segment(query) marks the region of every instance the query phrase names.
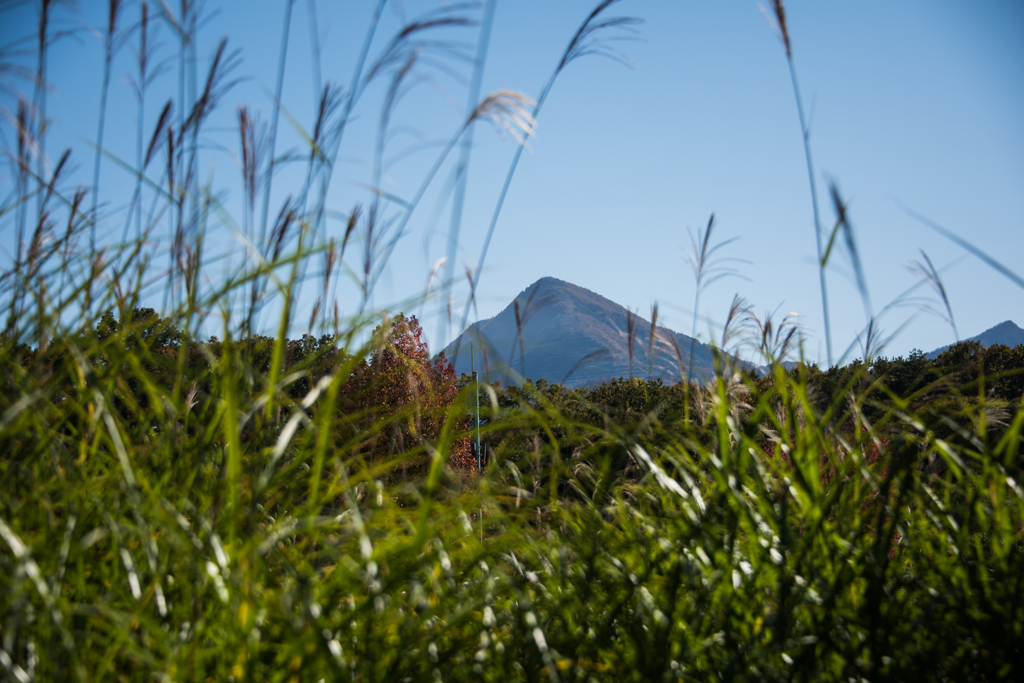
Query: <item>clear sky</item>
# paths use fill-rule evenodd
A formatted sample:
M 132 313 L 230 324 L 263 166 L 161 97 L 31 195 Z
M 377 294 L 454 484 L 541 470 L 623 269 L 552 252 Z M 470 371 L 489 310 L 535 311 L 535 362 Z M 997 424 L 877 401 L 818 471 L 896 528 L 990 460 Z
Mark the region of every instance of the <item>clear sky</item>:
M 478 316 L 491 317 L 536 279 L 549 275 L 578 284 L 647 315 L 656 300 L 665 326 L 690 333 L 695 285 L 684 250 L 714 212 L 717 239 L 738 238 L 720 251 L 742 275 L 715 281 L 702 296 L 698 330 L 704 339 L 724 318 L 733 294 L 744 295 L 757 311 L 799 312 L 806 330 L 806 354 L 824 362 L 825 350 L 810 194 L 797 114 L 783 47 L 754 1 L 622 0 L 608 15 L 641 17 L 635 41 L 612 43 L 632 62 L 630 67 L 593 55 L 573 63 L 560 75 L 537 121 L 536 133 L 512 183 L 479 284 Z M 909 215 L 909 208 L 952 230 L 1021 275 L 1024 270 L 1024 6 L 1015 0 L 791 1 L 786 3 L 795 64 L 807 112 L 825 230 L 836 220 L 826 189 L 833 179 L 847 201 L 875 313 L 918 280 L 906 267 L 925 250 L 941 272 L 961 337 L 971 336 L 1009 318 L 1024 326 L 1024 290 Z M 258 0 L 211 2 L 199 35 L 200 76 L 221 36 L 240 51 L 239 82 L 225 97 L 207 133 L 201 168 L 235 215 L 240 212 L 235 105 L 245 103 L 270 116 L 285 3 Z M 79 183 L 90 183 L 102 68 L 102 41 L 87 27 L 104 25 L 105 2 L 91 1 L 60 10 L 60 28 L 75 31 L 55 44 L 50 59 L 50 155 L 73 145 Z M 498 0 L 481 91 L 511 88 L 536 98 L 580 22 L 595 4 L 592 0 Z M 422 71 L 422 83 L 400 101 L 392 124 L 382 189 L 407 199 L 465 114 L 469 65 L 449 60 Z M 447 252 L 448 205 L 437 201 L 456 155 L 452 156 L 413 216 L 373 297 L 380 307 L 422 293 L 433 264 Z M 484 124 L 476 126 L 456 272 L 476 261 L 515 143 Z M 369 87 L 346 134 L 328 200 L 342 214 L 368 199 L 373 143 L 386 81 Z M 283 102 L 296 125 L 283 118 L 278 150 L 303 146 L 296 126 L 311 126 L 315 87 L 308 0 L 295 1 L 292 19 Z M 347 86 L 374 2 L 327 2 L 315 1 L 322 78 Z M 881 315 L 878 326 L 895 337 L 886 350 L 889 356 L 951 343 L 952 329 L 917 301 Z M 865 314 L 845 251 L 838 250 L 828 270 L 835 348 L 845 349 L 865 325 Z M 128 161 L 134 158 L 136 101 L 124 80 L 134 64 L 130 41 L 115 61 L 105 146 Z M 406 20 L 458 4 L 441 0 L 390 0 L 370 54 L 377 55 Z M 132 178 L 106 162 L 103 175 L 106 235 L 119 235 Z M 176 93 L 175 40 L 163 25 L 160 55 L 171 61 L 149 95 L 147 134 L 165 100 Z M 451 329 L 437 321 L 445 303 L 438 299 L 420 309 L 435 348 L 456 334 L 466 290 L 464 279 L 455 286 L 456 315 Z M 6 8 L 0 19 L 0 43 L 7 44 L 34 31 L 35 2 Z M 274 206 L 303 182 L 299 168 L 287 168 L 275 179 Z M 211 242 L 222 254 L 239 250 L 230 231 L 215 226 Z M 6 72 L 0 100 L 9 110 L 16 90 L 31 86 Z M 354 286 L 338 287 L 341 311 L 351 314 L 359 303 Z M 478 29 L 471 26 L 442 34 L 473 49 Z M 2 223 L 0 245 L 6 255 L 13 251 L 14 229 Z M 5 110 L 0 143 L 9 150 L 15 137 Z M 0 195 L 12 192 L 11 172 L 0 170 Z M 124 24 L 136 21 L 139 5 L 128 2 Z M 2 59 L 33 65 L 33 58 L 7 52 Z M 220 261 L 210 269 L 237 267 L 237 261 Z M 345 258 L 358 271 L 358 249 Z M 328 228 L 336 236 L 344 227 L 333 221 Z M 306 318 L 314 295 L 304 298 Z

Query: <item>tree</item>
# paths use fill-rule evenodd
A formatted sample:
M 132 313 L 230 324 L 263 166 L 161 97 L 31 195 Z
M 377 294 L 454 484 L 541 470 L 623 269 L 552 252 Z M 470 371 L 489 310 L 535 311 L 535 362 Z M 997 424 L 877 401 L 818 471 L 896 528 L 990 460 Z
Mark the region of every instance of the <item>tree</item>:
M 381 340 L 377 350 L 354 372 L 353 385 L 362 391 L 361 401 L 370 411 L 375 422 L 382 427 L 376 431 L 370 445 L 370 458 L 396 454 L 411 450 L 427 442 L 436 443 L 459 393 L 454 368 L 442 353 L 432 361 L 426 344 L 422 338 L 423 331 L 415 316 L 407 318 L 400 314 L 374 330 L 374 337 Z M 448 456 L 449 464 L 465 469 L 474 465 L 468 436 L 454 440 Z M 469 428 L 468 418 L 462 417 L 451 427 L 456 434 Z M 418 466 L 424 458 L 403 462 L 403 470 L 408 471 L 409 465 Z

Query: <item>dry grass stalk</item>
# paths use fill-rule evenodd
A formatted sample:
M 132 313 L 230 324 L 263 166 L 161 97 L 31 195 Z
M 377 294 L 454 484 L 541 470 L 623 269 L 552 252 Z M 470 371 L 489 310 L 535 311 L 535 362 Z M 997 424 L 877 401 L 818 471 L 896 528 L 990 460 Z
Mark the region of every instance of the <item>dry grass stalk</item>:
M 288 241 L 289 231 L 290 227 L 298 221 L 298 216 L 295 202 L 290 195 L 282 205 L 272 229 L 270 239 L 265 248 L 269 250 L 272 249 L 270 261 L 275 262 L 279 259 L 284 246 Z
M 725 263 L 732 261 L 746 263 L 742 259 L 715 257 L 718 251 L 738 239 L 734 237 L 712 246 L 711 238 L 715 223 L 715 215 L 712 213 L 704 230 L 696 235 L 690 232 L 691 248 L 686 252 L 695 280 L 695 289 L 688 366 L 692 371 L 699 316 L 700 295 L 705 288 L 723 277 L 736 276 L 742 277 L 735 268 L 724 266 Z
M 626 313 L 627 341 L 630 379 L 633 379 L 633 370 L 634 348 L 636 332 L 636 317 L 628 307 Z
M 521 374 L 525 379 L 524 350 L 524 346 L 522 330 L 523 326 L 523 319 L 518 298 L 514 302 L 514 310 L 516 323 L 518 344 L 519 342 L 520 356 Z
M 558 383 L 564 385 L 568 379 L 572 377 L 577 371 L 591 364 L 600 362 L 609 359 L 614 355 L 606 346 L 586 354 L 576 363 L 572 367 L 561 379 Z
M 837 217 L 837 222 L 823 256 L 821 267 L 824 268 L 828 260 L 837 232 L 841 231 L 854 271 L 858 288 L 865 310 L 866 319 L 870 320 L 873 316 L 868 288 L 852 226 L 849 219 L 847 204 L 843 201 L 835 181 L 830 184 L 830 194 Z
M 108 0 L 107 28 L 104 41 L 104 66 L 96 146 L 94 157 L 94 164 L 92 208 L 90 214 L 92 222 L 90 229 L 90 247 L 94 249 L 98 217 L 99 185 L 101 165 L 103 153 L 103 141 L 106 119 L 106 112 L 112 63 L 120 35 L 117 26 L 122 7 L 122 0 Z
M 621 0 L 603 0 L 591 12 L 570 41 L 556 70 L 556 74 L 561 71 L 574 60 L 589 55 L 595 55 L 610 58 L 627 66 L 632 66 L 632 62 L 625 54 L 611 47 L 608 43 L 617 39 L 630 38 L 630 35 L 611 37 L 604 35 L 608 30 L 617 29 L 633 34 L 642 20 L 632 17 L 618 17 L 604 18 L 602 13 Z
M 655 347 L 658 336 L 657 330 L 658 307 L 656 301 L 652 306 L 651 321 L 651 326 L 649 339 L 648 360 L 648 380 L 652 379 L 651 378 L 655 356 Z
M 788 313 L 777 325 L 773 319 L 774 313 L 766 313 L 762 321 L 752 310 L 747 312 L 747 319 L 754 333 L 753 344 L 768 364 L 785 362 L 795 349 L 799 339 L 800 326 L 798 320 L 798 314 L 794 312 Z
M 777 23 L 778 31 L 784 45 L 788 60 L 792 58 L 792 54 L 790 40 L 788 32 L 785 10 L 783 0 L 772 0 L 773 9 Z
M 721 349 L 726 350 L 732 339 L 745 333 L 750 308 L 745 298 L 741 297 L 737 294 L 732 300 L 723 329 L 721 339 Z
M 355 229 L 359 219 L 361 211 L 361 206 L 357 204 L 350 213 L 346 223 L 346 227 L 341 246 L 341 257 L 343 257 L 349 239 Z
M 310 317 L 307 334 L 312 334 L 313 329 L 316 321 L 319 315 L 322 304 L 323 299 L 319 296 L 314 304 Z
M 629 60 L 620 52 L 609 48 L 606 42 L 601 42 L 607 32 L 617 29 L 633 31 L 640 20 L 628 17 L 604 18 L 604 13 L 619 0 L 602 0 L 586 18 L 568 44 L 562 56 L 537 99 L 532 114 L 534 122 L 559 75 L 567 65 L 576 59 L 591 54 L 606 56 L 629 65 Z M 476 288 L 479 284 L 491 241 L 509 189 L 523 151 L 524 145 L 519 145 L 510 165 L 490 220 L 475 271 L 475 282 L 463 312 L 461 328 L 465 329 Z
M 676 357 L 680 373 L 680 381 L 688 381 L 689 374 L 689 370 L 683 358 L 682 352 L 679 345 L 677 337 L 675 334 L 665 336 Z
M 512 90 L 499 90 L 489 95 L 479 103 L 466 122 L 467 126 L 478 120 L 487 120 L 499 133 L 506 132 L 520 145 L 528 146 L 528 139 L 534 135 L 536 120 L 530 110 L 537 103 L 526 95 Z
M 520 353 L 520 373 L 522 378 L 526 379 L 525 368 L 525 349 L 523 333 L 523 329 L 532 315 L 549 303 L 549 299 L 546 295 L 535 300 L 536 296 L 539 291 L 540 287 L 535 287 L 531 292 L 525 303 L 521 307 L 518 298 L 514 301 L 514 308 L 517 330 L 517 336 Z M 509 368 L 511 366 L 514 355 L 514 346 L 508 361 Z
M 951 306 L 944 284 L 938 271 L 925 251 L 921 248 L 920 252 L 924 261 L 916 261 L 907 266 L 910 271 L 923 281 L 929 284 L 939 297 L 944 307 L 945 315 L 928 305 L 926 309 L 939 315 L 950 325 L 954 333 L 955 341 L 959 342 L 959 336 Z

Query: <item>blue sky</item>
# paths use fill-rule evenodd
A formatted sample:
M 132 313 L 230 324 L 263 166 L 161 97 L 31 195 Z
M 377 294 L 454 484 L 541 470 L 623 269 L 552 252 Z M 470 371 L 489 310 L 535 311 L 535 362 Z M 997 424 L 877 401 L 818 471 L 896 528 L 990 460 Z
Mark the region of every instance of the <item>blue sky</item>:
M 537 278 L 551 275 L 584 286 L 647 315 L 656 300 L 665 326 L 690 333 L 695 285 L 683 250 L 714 211 L 718 239 L 738 238 L 721 251 L 743 276 L 717 280 L 702 295 L 697 329 L 705 339 L 718 328 L 736 292 L 760 312 L 801 313 L 808 357 L 826 361 L 810 195 L 798 120 L 783 48 L 754 1 L 622 1 L 610 14 L 642 17 L 636 41 L 614 43 L 631 60 L 631 67 L 598 57 L 581 58 L 560 75 L 538 119 L 536 132 L 514 178 L 480 282 L 477 315 L 490 318 Z M 962 338 L 1010 318 L 1024 326 L 1024 291 L 908 214 L 907 207 L 949 228 L 1019 273 L 1024 273 L 1024 4 L 1007 0 L 976 3 L 929 0 L 843 2 L 794 0 L 786 4 L 795 63 L 808 115 L 824 225 L 830 230 L 835 218 L 826 190 L 833 179 L 847 199 L 875 313 L 918 280 L 906 267 L 923 248 L 940 269 Z M 283 16 L 283 2 L 209 2 L 198 49 L 200 75 L 221 35 L 241 50 L 240 83 L 228 93 L 207 134 L 202 169 L 235 215 L 240 211 L 234 105 L 246 102 L 269 118 Z M 535 98 L 593 1 L 498 0 L 481 90 L 513 89 Z M 103 25 L 105 3 L 87 2 L 61 13 L 61 26 L 78 29 L 51 52 L 49 153 L 73 145 L 79 182 L 90 180 L 103 59 L 100 40 L 84 27 Z M 409 198 L 437 153 L 436 143 L 449 138 L 461 122 L 467 97 L 467 65 L 454 64 L 462 80 L 437 70 L 399 103 L 386 156 L 398 155 L 415 143 L 429 143 L 390 165 L 383 181 L 386 191 Z M 450 172 L 451 159 L 424 197 L 373 296 L 380 308 L 422 293 L 432 265 L 446 253 L 448 216 L 437 196 Z M 515 144 L 483 124 L 476 126 L 456 272 L 475 261 Z M 342 214 L 367 198 L 373 140 L 384 89 L 383 82 L 367 89 L 345 138 L 328 201 Z M 316 3 L 323 78 L 347 85 L 373 2 Z M 294 3 L 283 103 L 300 126 L 312 121 L 314 93 L 307 0 Z M 949 325 L 916 301 L 882 315 L 877 324 L 893 338 L 888 356 L 945 345 L 954 339 Z M 845 350 L 866 323 L 847 255 L 840 252 L 828 269 L 834 347 Z M 105 147 L 128 160 L 134 157 L 135 102 L 123 79 L 132 67 L 131 49 L 123 49 L 115 63 Z M 376 54 L 406 20 L 447 5 L 436 0 L 391 0 L 370 54 Z M 443 297 L 418 307 L 433 342 L 450 340 L 465 301 L 465 282 L 455 284 L 456 321 L 448 327 Z M 109 236 L 119 232 L 118 215 L 131 191 L 131 178 L 106 163 L 103 176 Z M 0 32 L 4 44 L 33 31 L 34 5 L 7 10 Z M 176 87 L 173 62 L 151 94 L 147 126 Z M 273 206 L 301 184 L 301 174 L 287 169 L 275 181 Z M 230 254 L 239 248 L 228 229 L 214 228 L 211 248 Z M 356 311 L 356 288 L 343 284 L 337 289 L 343 313 Z M 302 148 L 298 131 L 283 118 L 280 147 Z M 446 33 L 473 48 L 476 27 Z M 9 254 L 14 238 L 10 225 L 0 225 L 0 245 Z M 29 84 L 9 79 L 1 102 L 11 108 L 13 90 Z M 172 33 L 164 27 L 162 55 L 174 58 Z M 238 262 L 225 259 L 210 267 L 212 279 Z M 0 171 L 0 195 L 11 192 L 10 172 Z M 5 118 L 1 143 L 10 146 L 13 128 Z M 129 3 L 125 22 L 135 21 L 139 8 Z

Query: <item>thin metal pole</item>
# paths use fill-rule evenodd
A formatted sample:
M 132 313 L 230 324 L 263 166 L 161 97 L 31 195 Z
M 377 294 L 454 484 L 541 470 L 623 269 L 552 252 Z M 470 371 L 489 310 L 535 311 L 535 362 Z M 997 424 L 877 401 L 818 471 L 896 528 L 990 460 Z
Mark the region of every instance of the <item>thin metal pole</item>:
M 475 357 L 473 344 L 471 347 L 471 366 L 472 376 L 475 398 L 475 434 L 476 456 L 478 472 L 482 469 L 482 457 L 480 445 L 480 431 L 479 408 L 479 389 L 477 372 L 475 370 Z

